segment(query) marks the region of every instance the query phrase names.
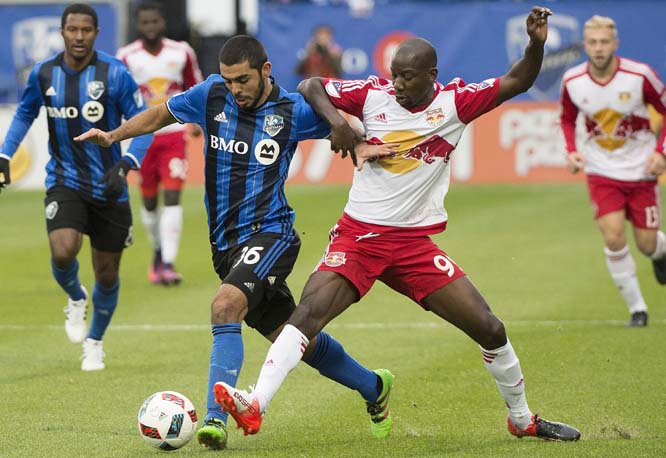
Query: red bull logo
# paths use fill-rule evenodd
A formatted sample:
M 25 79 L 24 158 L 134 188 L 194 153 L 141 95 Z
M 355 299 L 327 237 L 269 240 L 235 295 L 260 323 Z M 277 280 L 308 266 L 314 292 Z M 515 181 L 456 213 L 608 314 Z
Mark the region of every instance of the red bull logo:
M 621 113 L 611 109 L 605 109 L 598 112 L 591 118 L 586 118 L 586 128 L 589 135 L 594 138 L 596 143 L 605 150 L 612 151 L 624 146 L 628 139 L 635 138 L 638 132 L 650 130 L 650 120 L 648 119 L 633 115 L 626 116 Z
M 178 82 L 170 80 L 166 78 L 153 78 L 140 85 L 142 95 L 148 106 L 155 106 L 166 102 L 168 98 L 182 90 L 181 86 Z
M 390 143 L 399 143 L 398 152 L 395 156 L 391 157 L 382 158 L 377 161 L 378 164 L 391 173 L 400 174 L 406 173 L 417 168 L 422 164 L 432 165 L 437 158 L 441 158 L 446 164 L 450 159 L 451 153 L 455 147 L 437 134 L 427 138 L 412 131 L 399 131 L 386 134 L 382 139 L 373 138 L 367 142 L 375 144 Z
M 441 125 L 444 121 L 444 114 L 441 108 L 437 108 L 439 109 L 431 110 L 426 112 L 426 122 L 430 125 L 434 127 Z

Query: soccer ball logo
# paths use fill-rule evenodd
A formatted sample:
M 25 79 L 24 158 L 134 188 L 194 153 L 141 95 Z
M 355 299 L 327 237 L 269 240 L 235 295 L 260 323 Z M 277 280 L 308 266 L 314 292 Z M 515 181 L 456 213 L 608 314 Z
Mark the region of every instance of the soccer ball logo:
M 156 448 L 167 451 L 179 449 L 190 441 L 194 435 L 197 424 L 197 413 L 191 401 L 183 395 L 174 391 L 162 391 L 152 395 L 145 400 L 138 413 L 138 426 L 140 434 L 147 443 Z

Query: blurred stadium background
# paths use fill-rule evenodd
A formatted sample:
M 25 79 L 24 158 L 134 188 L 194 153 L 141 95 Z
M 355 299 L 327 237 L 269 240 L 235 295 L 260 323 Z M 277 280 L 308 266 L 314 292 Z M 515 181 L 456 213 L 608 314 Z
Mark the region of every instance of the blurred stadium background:
M 266 45 L 276 81 L 289 90 L 294 90 L 300 79 L 294 70 L 314 27 L 323 23 L 332 26 L 336 42 L 343 48 L 342 65 L 344 78 L 365 78 L 368 74 L 387 75 L 391 54 L 397 43 L 409 35 L 418 35 L 430 40 L 438 50 L 440 80 L 446 82 L 458 75 L 470 83 L 504 74 L 521 55 L 527 40 L 523 20 L 533 2 L 514 1 L 294 0 L 162 0 L 167 15 L 168 37 L 189 41 L 196 51 L 205 76 L 218 70 L 217 58 L 220 47 L 228 37 L 237 33 L 253 33 Z M 540 76 L 530 91 L 475 122 L 468 129 L 451 162 L 454 181 L 474 183 L 527 183 L 580 181 L 565 171 L 562 139 L 557 124 L 559 109 L 557 102 L 561 77 L 566 69 L 585 59 L 581 44 L 583 22 L 598 12 L 613 17 L 619 26 L 620 54 L 649 64 L 663 77 L 666 73 L 666 28 L 661 24 L 666 13 L 666 1 L 640 0 L 629 2 L 596 0 L 582 1 L 544 1 L 555 13 L 551 19 L 545 59 Z M 0 52 L 0 135 L 7 130 L 26 77 L 35 62 L 61 49 L 60 15 L 67 2 L 45 0 L 15 2 L 0 0 L 0 36 L 5 44 Z M 291 169 L 291 183 L 349 183 L 352 171 L 329 153 L 326 140 L 303 143 Z M 131 11 L 139 0 L 92 1 L 99 12 L 101 30 L 96 47 L 111 53 L 135 37 Z M 42 186 L 46 157 L 46 123 L 41 120 L 34 124 L 13 164 L 14 188 L 38 188 Z M 200 153 L 201 137 L 190 146 L 190 184 L 201 184 L 203 159 Z

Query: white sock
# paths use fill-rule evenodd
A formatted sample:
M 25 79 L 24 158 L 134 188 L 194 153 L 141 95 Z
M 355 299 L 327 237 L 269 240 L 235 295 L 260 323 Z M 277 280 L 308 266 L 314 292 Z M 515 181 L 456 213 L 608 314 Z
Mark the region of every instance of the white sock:
M 620 292 L 631 314 L 640 311 L 647 311 L 647 306 L 643 298 L 640 288 L 636 273 L 636 266 L 628 246 L 618 251 L 613 251 L 604 246 L 604 250 L 606 257 L 606 264 L 613 280 Z
M 508 339 L 507 343 L 502 347 L 492 350 L 487 350 L 480 347 L 485 366 L 491 374 L 494 377 L 500 393 L 506 404 L 511 421 L 514 425 L 522 430 L 526 428 L 531 423 L 532 413 L 529 409 L 526 399 L 523 378 L 519 361 Z
M 142 222 L 146 230 L 149 239 L 155 251 L 160 250 L 160 244 L 159 227 L 160 219 L 159 214 L 157 210 L 150 211 L 146 209 L 142 205 L 141 210 L 141 216 Z
M 295 327 L 291 325 L 286 325 L 270 348 L 262 368 L 253 393 L 258 401 L 260 407 L 260 411 L 264 412 L 272 399 L 277 392 L 289 373 L 296 367 L 309 343 L 308 338 Z
M 655 252 L 650 255 L 650 259 L 656 260 L 661 258 L 666 255 L 666 235 L 661 231 L 657 231 L 657 240 Z
M 160 234 L 162 254 L 162 259 L 165 264 L 173 264 L 177 256 L 183 223 L 183 211 L 182 206 L 178 205 L 172 206 L 165 206 L 162 210 L 160 225 Z

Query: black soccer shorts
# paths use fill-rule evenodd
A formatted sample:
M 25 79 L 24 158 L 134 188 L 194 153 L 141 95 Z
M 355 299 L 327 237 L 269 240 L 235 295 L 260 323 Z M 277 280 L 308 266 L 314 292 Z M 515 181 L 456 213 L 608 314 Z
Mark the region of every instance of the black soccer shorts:
M 293 296 L 286 283 L 286 278 L 291 273 L 302 243 L 294 231 L 290 237 L 275 233 L 260 233 L 253 236 L 247 241 L 224 251 L 219 251 L 214 248 L 212 257 L 215 270 L 223 283 L 231 284 L 243 291 L 248 300 L 248 312 L 244 320 L 248 326 L 254 328 L 263 335 L 270 334 L 287 321 L 296 306 Z
M 129 202 L 105 202 L 96 200 L 76 190 L 65 186 L 54 186 L 47 191 L 44 201 L 47 232 L 62 228 L 72 228 L 89 236 L 91 242 L 91 246 L 98 250 L 117 253 L 132 244 L 132 217 Z

